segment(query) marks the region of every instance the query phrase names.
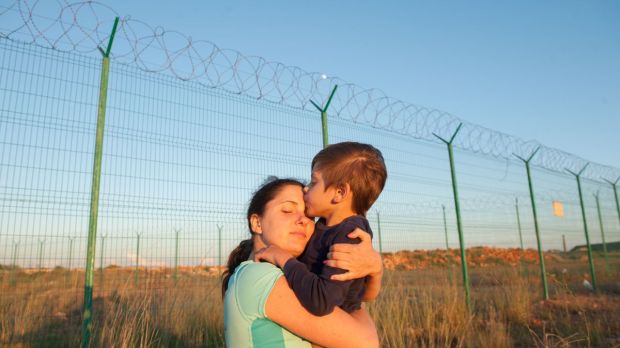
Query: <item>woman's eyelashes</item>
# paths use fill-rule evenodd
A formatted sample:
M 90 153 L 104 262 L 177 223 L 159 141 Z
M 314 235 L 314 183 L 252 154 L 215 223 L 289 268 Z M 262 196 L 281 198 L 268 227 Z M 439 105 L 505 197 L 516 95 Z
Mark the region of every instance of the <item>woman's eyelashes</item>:
M 289 214 L 296 212 L 297 208 L 297 205 L 289 202 L 288 202 L 281 207 L 281 211 L 284 213 Z

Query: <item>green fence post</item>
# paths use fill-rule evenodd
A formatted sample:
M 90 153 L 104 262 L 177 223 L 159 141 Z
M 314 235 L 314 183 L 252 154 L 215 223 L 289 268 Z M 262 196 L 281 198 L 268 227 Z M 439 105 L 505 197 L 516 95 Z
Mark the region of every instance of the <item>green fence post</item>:
M 218 267 L 220 267 L 223 265 L 222 262 L 222 233 L 223 225 L 218 225 L 220 224 L 216 225 L 218 230 Z
M 106 106 L 107 100 L 107 90 L 109 74 L 109 56 L 119 19 L 120 18 L 116 16 L 106 51 L 98 47 L 103 56 L 99 96 L 95 149 L 92 180 L 90 212 L 85 275 L 84 296 L 84 304 L 82 328 L 82 347 L 87 347 L 90 345 L 92 313 L 92 302 L 93 286 L 94 266 L 96 243 L 96 237 L 101 169 Z
M 75 237 L 68 237 L 69 241 L 69 252 L 68 263 L 67 267 L 69 272 L 71 271 L 72 265 L 72 258 L 73 248 L 73 244 Z
M 591 247 L 589 239 L 589 235 L 588 230 L 586 218 L 585 207 L 584 205 L 580 179 L 581 175 L 589 165 L 588 163 L 577 173 L 573 172 L 568 169 L 565 170 L 570 173 L 576 177 L 578 189 L 580 203 L 582 214 L 582 218 L 584 227 L 584 231 L 586 240 L 588 256 L 589 265 L 592 279 L 592 285 L 594 290 L 597 289 L 595 272 Z
M 522 228 L 520 219 L 519 206 L 518 202 L 518 198 L 515 198 L 515 205 L 517 222 L 518 232 L 519 234 L 520 246 L 522 253 L 524 250 L 524 245 L 522 235 Z
M 100 271 L 103 272 L 104 268 L 104 246 L 106 235 L 102 235 L 101 239 L 101 243 L 100 260 Z
M 619 177 L 614 181 L 616 182 L 609 181 L 611 180 L 603 179 L 603 180 L 610 184 L 612 187 L 614 194 L 616 206 L 618 218 L 620 224 L 620 203 L 618 198 L 617 187 L 616 187 L 618 182 L 620 181 L 620 177 Z
M 378 233 L 379 251 L 382 258 L 383 256 L 382 245 L 381 228 L 380 213 L 381 212 L 377 211 L 377 219 Z
M 179 234 L 180 230 L 176 229 L 175 230 L 175 254 L 174 273 L 173 278 L 175 287 L 177 285 L 178 277 L 178 248 Z
M 38 271 L 40 272 L 42 269 L 42 262 L 43 250 L 43 246 L 45 242 L 45 240 L 39 240 L 39 244 L 38 263 Z
M 102 235 L 101 240 L 100 262 L 100 287 L 102 288 L 102 292 L 103 292 L 104 280 L 104 259 L 105 241 L 106 235 Z
M 328 143 L 329 145 L 328 138 L 328 129 L 327 114 L 327 110 L 330 104 L 338 86 L 339 85 L 335 85 L 330 95 L 326 104 L 323 108 L 317 105 L 314 101 L 310 100 L 313 106 L 314 105 L 317 110 L 321 112 L 322 130 L 323 144 L 323 148 L 327 147 Z
M 540 268 L 542 284 L 543 288 L 543 299 L 545 300 L 549 299 L 545 265 L 544 261 L 544 257 L 542 249 L 540 237 L 540 233 L 538 223 L 536 206 L 530 168 L 530 162 L 532 159 L 540 149 L 538 146 L 533 152 L 527 160 L 513 153 L 513 155 L 523 161 L 525 165 L 528 180 L 528 184 L 532 208 L 534 223 L 539 259 Z
M 445 240 L 446 250 L 449 250 L 449 245 L 448 234 L 447 223 L 446 214 L 445 205 L 442 205 L 442 209 L 443 219 L 444 230 Z
M 73 252 L 73 243 L 75 239 L 75 237 L 69 237 L 69 251 L 68 266 L 68 270 L 66 274 L 65 280 L 65 284 L 66 286 L 69 285 L 69 281 L 71 277 L 72 260 Z
M 615 202 L 617 213 L 618 219 L 620 224 L 620 203 L 618 197 L 617 187 L 616 186 L 619 181 L 620 181 L 620 177 L 619 177 L 613 182 L 611 181 L 606 179 L 602 179 L 611 185 L 614 194 Z
M 563 233 L 562 237 L 563 245 L 563 249 L 564 253 L 567 253 L 567 248 L 565 236 Z
M 9 282 L 11 287 L 17 286 L 16 285 L 16 277 L 17 267 L 18 267 L 16 262 L 18 253 L 18 248 L 20 243 L 19 241 L 17 242 L 13 241 L 14 247 L 12 258 L 12 270 L 10 282 Z
M 603 252 L 604 256 L 606 273 L 609 274 L 610 269 L 609 268 L 609 263 L 608 259 L 607 248 L 603 223 L 601 211 L 600 206 L 599 196 L 599 192 L 597 191 L 598 192 L 594 195 L 596 203 L 597 208 L 597 212 L 599 223 L 602 241 L 603 247 Z
M 519 205 L 518 201 L 518 197 L 516 197 L 515 200 L 515 205 L 517 224 L 518 231 L 521 251 L 520 258 L 520 264 L 522 272 L 523 272 L 527 277 L 529 272 L 526 272 L 527 270 L 526 266 L 523 259 L 524 253 L 524 245 L 522 235 L 522 228 L 520 218 Z
M 464 288 L 465 288 L 466 304 L 469 311 L 471 310 L 470 287 L 467 266 L 465 246 L 464 238 L 463 234 L 458 194 L 458 187 L 456 177 L 453 155 L 453 147 L 452 145 L 453 141 L 463 125 L 461 122 L 449 141 L 442 138 L 434 133 L 432 134 L 447 145 L 450 165 L 453 193 L 457 223 L 457 227 L 458 231 L 460 248 L 462 271 Z
M 137 233 L 136 255 L 136 264 L 134 274 L 134 283 L 135 287 L 138 287 L 139 281 L 139 262 L 140 258 L 139 254 L 140 248 L 140 243 L 141 233 Z

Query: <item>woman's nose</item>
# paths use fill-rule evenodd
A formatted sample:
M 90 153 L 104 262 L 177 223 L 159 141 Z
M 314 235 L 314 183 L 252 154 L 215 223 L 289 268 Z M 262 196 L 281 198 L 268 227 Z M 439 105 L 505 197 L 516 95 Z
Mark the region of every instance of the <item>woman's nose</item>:
M 300 217 L 297 222 L 300 224 L 305 226 L 306 225 L 313 221 L 304 215 L 306 214 L 301 214 Z

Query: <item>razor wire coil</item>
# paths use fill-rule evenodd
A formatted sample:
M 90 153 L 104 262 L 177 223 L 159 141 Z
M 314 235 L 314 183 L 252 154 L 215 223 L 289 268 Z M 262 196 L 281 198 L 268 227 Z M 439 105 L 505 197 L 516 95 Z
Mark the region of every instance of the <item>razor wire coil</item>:
M 332 101 L 330 113 L 341 119 L 436 143 L 435 134 L 448 139 L 460 123 L 464 124 L 454 143 L 455 147 L 496 158 L 515 160 L 514 154 L 526 158 L 540 146 L 540 150 L 532 160 L 532 165 L 558 172 L 577 171 L 590 161 L 564 151 L 542 145 L 535 141 L 529 141 L 465 121 L 447 112 L 402 101 L 388 96 L 380 89 L 364 88 L 336 77 L 328 77 L 318 72 L 308 72 L 298 67 L 267 60 L 261 57 L 245 55 L 235 50 L 221 48 L 210 41 L 198 40 L 179 32 L 152 26 L 126 15 L 120 19 L 111 56 L 116 62 L 138 66 L 142 71 L 167 73 L 185 81 L 194 81 L 204 86 L 221 89 L 236 94 L 305 110 L 315 110 L 309 100 L 325 102 L 334 86 L 338 84 L 338 91 Z M 53 1 L 1 0 L 0 6 L 0 31 L 0 37 L 66 52 L 97 53 L 107 43 L 114 18 L 119 15 L 112 8 L 99 2 L 57 0 Z M 598 181 L 605 179 L 613 181 L 620 177 L 620 169 L 591 162 L 583 177 Z

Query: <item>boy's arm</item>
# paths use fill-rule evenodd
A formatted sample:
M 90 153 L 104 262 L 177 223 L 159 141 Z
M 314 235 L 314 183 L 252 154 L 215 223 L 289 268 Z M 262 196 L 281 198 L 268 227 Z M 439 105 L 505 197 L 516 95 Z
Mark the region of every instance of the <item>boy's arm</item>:
M 267 261 L 277 266 L 282 269 L 288 283 L 294 292 L 301 304 L 311 313 L 318 316 L 323 316 L 332 312 L 335 307 L 343 303 L 347 291 L 352 281 L 333 281 L 329 279 L 330 274 L 324 275 L 322 274 L 318 275 L 313 273 L 302 263 L 295 259 L 292 255 L 276 246 L 273 245 L 262 249 L 255 254 L 254 261 Z M 338 270 L 337 268 L 329 267 L 323 267 L 323 270 L 328 269 Z M 345 270 L 339 270 L 341 273 Z
M 261 249 L 254 254 L 254 262 L 266 261 L 282 269 L 284 268 L 284 266 L 289 259 L 295 259 L 292 255 L 286 251 L 274 245 L 272 245 Z
M 275 246 L 270 246 L 256 253 L 255 260 L 262 260 L 267 261 L 281 268 L 290 286 L 304 307 L 314 315 L 321 316 L 331 313 L 335 307 L 343 304 L 353 280 L 339 281 L 330 279 L 331 277 L 346 272 L 346 270 L 328 265 L 323 265 L 319 274 L 312 273 L 306 265 L 293 258 L 290 254 Z M 327 243 L 355 244 L 361 241 L 356 238 L 348 237 L 349 232 L 357 228 L 359 223 L 351 221 L 339 226 Z
M 347 236 L 350 238 L 362 240 L 359 244 L 333 244 L 330 248 L 330 252 L 327 259 L 324 263 L 329 266 L 347 270 L 348 272 L 332 276 L 331 280 L 348 280 L 355 279 L 367 276 L 363 301 L 370 301 L 375 299 L 380 291 L 383 272 L 383 267 L 381 255 L 372 248 L 371 238 L 369 234 L 358 228 Z
M 295 259 L 289 259 L 282 269 L 285 276 L 289 284 L 304 307 L 313 314 L 319 316 L 330 314 L 335 308 L 343 303 L 348 289 L 353 281 L 351 280 L 342 282 L 330 280 L 330 273 L 321 272 L 321 274 L 312 273 L 304 264 Z M 329 267 L 322 267 L 324 269 Z

